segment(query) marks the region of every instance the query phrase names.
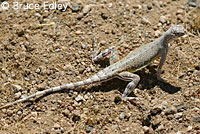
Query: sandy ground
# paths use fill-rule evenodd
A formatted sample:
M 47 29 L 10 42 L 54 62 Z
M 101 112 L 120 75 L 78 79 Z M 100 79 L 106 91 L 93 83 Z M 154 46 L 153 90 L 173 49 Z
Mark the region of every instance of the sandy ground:
M 87 0 L 85 1 L 70 1 L 68 9 L 44 10 L 43 8 L 31 10 L 22 9 L 16 10 L 11 8 L 13 2 L 9 1 L 11 7 L 7 10 L 0 9 L 0 106 L 4 105 L 44 89 L 60 85 L 85 79 L 106 67 L 108 62 L 103 61 L 98 64 L 92 63 L 91 56 L 95 47 L 105 49 L 111 46 L 116 46 L 121 57 L 125 56 L 132 50 L 143 44 L 151 42 L 157 38 L 173 24 L 182 24 L 187 30 L 187 34 L 171 43 L 166 61 L 163 68 L 162 78 L 167 82 L 160 82 L 156 79 L 155 75 L 159 61 L 158 59 L 150 66 L 136 73 L 141 76 L 141 80 L 132 96 L 137 96 L 140 100 L 132 103 L 121 101 L 121 96 L 127 83 L 123 81 L 116 79 L 110 81 L 81 88 L 74 91 L 65 91 L 35 98 L 28 102 L 22 103 L 0 111 L 0 133 L 5 134 L 13 133 L 20 134 L 45 134 L 102 133 L 147 134 L 196 134 L 200 133 L 200 35 L 198 31 L 200 28 L 200 16 L 198 22 L 198 15 L 200 11 L 186 4 L 187 0 L 167 0 L 163 1 L 155 0 L 151 1 L 139 0 Z M 27 3 L 40 3 L 42 5 L 43 1 L 35 1 L 31 0 Z M 22 4 L 28 4 L 24 1 L 17 1 Z M 91 3 L 92 7 L 88 8 Z M 56 2 L 64 2 L 62 0 Z

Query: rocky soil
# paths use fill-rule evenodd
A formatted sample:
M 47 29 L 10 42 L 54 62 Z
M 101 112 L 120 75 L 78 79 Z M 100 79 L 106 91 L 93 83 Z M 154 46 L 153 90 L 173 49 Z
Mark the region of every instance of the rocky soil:
M 102 50 L 111 46 L 117 46 L 121 57 L 125 56 L 132 50 L 143 44 L 151 42 L 157 38 L 173 24 L 182 24 L 187 30 L 187 34 L 171 43 L 166 62 L 163 68 L 162 77 L 166 82 L 160 82 L 156 79 L 155 75 L 159 60 L 157 60 L 151 65 L 142 71 L 136 72 L 141 76 L 141 80 L 132 96 L 137 96 L 139 100 L 131 102 L 125 102 L 121 101 L 121 96 L 127 83 L 123 81 L 116 79 L 106 82 L 89 86 L 74 90 L 60 92 L 35 98 L 27 102 L 22 103 L 0 111 L 0 133 L 5 134 L 13 133 L 18 134 L 58 134 L 62 133 L 66 134 L 81 133 L 103 133 L 110 134 L 114 133 L 137 134 L 200 134 L 200 21 L 200 9 L 196 8 L 196 3 L 187 3 L 187 0 L 155 0 L 151 1 L 139 0 L 90 0 L 80 1 L 75 0 L 68 2 L 68 7 L 66 11 L 64 9 L 48 10 L 41 9 L 29 10 L 21 9 L 17 10 L 10 8 L 7 10 L 0 9 L 0 106 L 48 88 L 85 79 L 107 66 L 107 60 L 96 64 L 90 60 L 95 48 L 101 48 Z M 43 3 L 42 0 L 37 1 L 29 0 L 28 3 Z M 27 5 L 27 1 L 24 0 L 19 2 Z M 55 2 L 63 3 L 63 0 L 59 0 Z M 12 2 L 8 1 L 11 7 Z

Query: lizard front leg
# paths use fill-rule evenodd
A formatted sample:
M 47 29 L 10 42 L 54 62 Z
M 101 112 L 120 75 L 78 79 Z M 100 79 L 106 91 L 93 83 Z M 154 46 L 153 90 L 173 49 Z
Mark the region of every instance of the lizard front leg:
M 134 97 L 128 97 L 128 96 L 134 89 L 137 85 L 140 80 L 140 76 L 139 75 L 128 72 L 122 72 L 118 74 L 118 78 L 123 80 L 126 81 L 130 81 L 126 87 L 124 93 L 123 91 L 122 100 L 126 101 L 130 100 L 134 100 L 136 98 Z
M 157 72 L 157 79 L 161 81 L 164 81 L 160 76 L 162 70 L 162 66 L 163 66 L 166 59 L 166 58 L 168 51 L 168 45 L 165 45 L 165 48 L 163 50 L 162 49 L 160 53 L 161 57 L 160 61 Z
M 112 64 L 118 61 L 119 59 L 119 57 L 117 49 L 113 46 L 110 47 L 100 53 L 98 52 L 100 51 L 96 51 L 93 56 L 92 59 L 93 61 L 97 61 L 101 59 L 103 59 L 108 55 L 110 54 L 109 60 L 110 64 Z

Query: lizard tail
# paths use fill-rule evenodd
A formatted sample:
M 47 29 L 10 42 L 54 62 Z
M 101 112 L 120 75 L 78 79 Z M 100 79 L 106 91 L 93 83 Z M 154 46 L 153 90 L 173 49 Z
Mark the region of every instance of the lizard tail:
M 73 89 L 79 87 L 87 85 L 101 81 L 107 78 L 101 77 L 97 76 L 99 75 L 95 75 L 85 80 L 73 83 L 71 83 L 61 86 L 59 86 L 51 88 L 41 91 L 38 92 L 34 94 L 21 99 L 15 101 L 7 104 L 3 106 L 0 107 L 0 110 L 6 108 L 7 108 L 16 104 L 19 103 L 26 101 L 37 96 L 48 94 L 63 90 L 69 89 Z

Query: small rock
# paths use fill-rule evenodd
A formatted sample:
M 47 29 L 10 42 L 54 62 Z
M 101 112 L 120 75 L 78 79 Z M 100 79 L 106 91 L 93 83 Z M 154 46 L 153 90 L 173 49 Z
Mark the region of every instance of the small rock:
M 105 39 L 104 41 L 103 39 L 101 42 L 100 40 L 100 45 L 103 45 L 103 47 L 106 43 Z
M 16 91 L 21 91 L 22 89 L 23 88 L 19 85 L 17 85 L 13 84 L 13 86 L 18 90 Z
M 72 3 L 72 8 L 71 6 L 72 12 L 77 12 L 81 10 L 81 5 L 78 3 Z
M 163 24 L 167 22 L 167 17 L 165 16 L 161 16 L 159 21 Z
M 181 105 L 176 106 L 176 108 L 178 112 L 182 112 L 188 108 L 183 104 L 179 104 Z
M 78 30 L 74 33 L 78 35 L 79 35 L 83 33 L 79 30 Z
M 39 74 L 41 71 L 41 69 L 39 67 L 38 70 L 37 68 L 35 72 Z
M 68 106 L 69 111 L 73 111 L 74 109 L 74 107 L 72 106 Z
M 177 15 L 177 20 L 180 20 L 182 23 L 184 19 L 182 15 L 180 14 Z
M 18 92 L 14 94 L 15 98 L 15 99 L 19 99 L 21 96 L 21 92 Z
M 124 119 L 125 116 L 123 111 L 120 115 L 120 119 Z
M 182 9 L 178 9 L 180 10 L 177 10 L 176 14 L 178 15 L 179 14 L 183 14 L 184 12 L 184 10 Z
M 156 129 L 160 131 L 165 130 L 165 128 L 163 124 L 159 125 L 161 126 L 157 126 L 159 127 Z
M 89 98 L 89 97 L 86 93 L 84 96 L 85 101 L 86 100 L 90 99 Z
M 145 115 L 142 120 L 142 125 L 145 126 L 149 126 L 151 124 L 151 120 L 150 117 Z
M 22 111 L 18 111 L 17 114 L 20 115 L 22 114 Z
M 72 122 L 73 120 L 73 122 L 77 122 L 81 119 L 80 116 L 80 111 L 77 111 L 77 110 L 73 112 Z
M 196 112 L 200 111 L 200 109 L 197 107 L 195 107 L 191 110 Z
M 93 130 L 93 126 L 89 126 L 86 128 L 86 132 L 89 133 Z
M 150 127 L 144 126 L 143 129 L 144 133 L 147 134 L 153 134 L 154 133 L 152 129 Z
M 181 118 L 183 114 L 181 113 L 177 113 L 173 116 L 177 119 Z
M 58 129 L 61 127 L 58 123 L 55 123 L 53 127 L 53 128 Z
M 84 6 L 82 11 L 83 15 L 86 15 L 91 9 L 92 5 L 87 5 L 85 6 Z
M 46 89 L 46 85 L 47 86 L 45 82 L 42 83 L 38 85 L 37 86 L 38 90 L 40 91 Z
M 144 17 L 143 19 L 142 17 L 141 23 L 144 24 L 149 24 L 150 26 L 151 23 L 148 19 Z
M 155 37 L 157 38 L 161 35 L 161 31 L 160 30 L 156 30 L 155 33 Z
M 86 48 L 86 45 L 85 44 L 81 44 L 81 48 L 84 49 Z
M 187 131 L 191 131 L 193 127 L 192 126 L 188 126 Z
M 41 17 L 43 16 L 39 13 L 35 13 L 35 16 L 37 17 Z
M 65 115 L 64 116 L 68 117 L 70 113 L 71 112 L 67 109 L 66 109 L 63 111 L 61 112 Z
M 114 5 L 111 3 L 109 3 L 108 6 L 110 8 Z
M 174 107 L 169 107 L 171 108 L 168 108 L 163 111 L 165 115 L 175 114 L 177 111 L 178 110 Z
M 85 101 L 84 97 L 80 95 L 79 95 L 74 99 L 78 102 Z
M 148 133 L 150 129 L 149 127 L 145 126 L 143 128 L 144 133 Z
M 161 113 L 162 111 L 163 110 L 159 107 L 157 107 L 153 109 L 150 111 L 151 116 L 156 116 L 156 115 Z
M 192 121 L 195 122 L 196 122 L 200 123 L 200 116 L 194 116 L 193 118 L 192 116 Z
M 196 7 L 198 6 L 198 4 L 197 0 L 188 0 L 187 4 L 189 5 L 187 6 Z
M 179 131 L 175 134 L 183 134 L 181 133 L 183 132 Z
M 141 9 L 143 7 L 140 5 L 133 5 L 133 8 L 136 9 Z

